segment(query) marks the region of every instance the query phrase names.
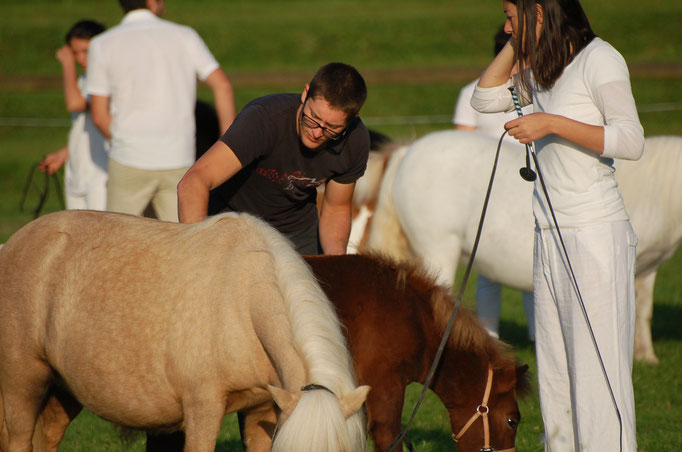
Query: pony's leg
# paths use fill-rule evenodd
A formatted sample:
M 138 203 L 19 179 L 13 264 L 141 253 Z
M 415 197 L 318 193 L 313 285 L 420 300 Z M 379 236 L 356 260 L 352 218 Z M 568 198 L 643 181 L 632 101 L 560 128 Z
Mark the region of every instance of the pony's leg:
M 399 382 L 392 382 L 386 381 L 381 385 L 372 385 L 372 389 L 369 394 L 366 401 L 366 406 L 368 414 L 369 429 L 374 446 L 375 452 L 384 452 L 391 443 L 399 434 L 401 430 L 401 416 L 403 409 L 405 386 Z M 402 442 L 389 452 L 403 452 Z
M 0 382 L 2 389 L 4 422 L 0 431 L 0 449 L 4 452 L 19 452 L 32 450 L 32 441 L 35 428 L 45 394 L 51 375 L 49 367 L 39 359 L 27 362 L 15 363 L 9 362 L 2 375 Z M 19 371 L 10 372 L 14 369 L 21 369 Z
M 277 420 L 276 413 L 273 403 L 267 403 L 238 413 L 239 427 L 244 450 L 251 452 L 266 452 L 270 450 L 272 445 L 272 438 Z
M 534 304 L 534 298 L 532 292 L 522 292 L 522 296 L 523 306 L 527 321 L 528 325 L 528 337 L 531 342 L 535 342 L 535 327 Z
M 479 319 L 489 334 L 496 338 L 499 338 L 499 326 L 501 307 L 501 287 L 498 283 L 491 281 L 479 274 L 477 279 L 476 288 L 476 311 Z
M 82 407 L 71 395 L 61 391 L 52 390 L 43 408 L 35 428 L 33 440 L 33 447 L 35 452 L 56 452 L 69 424 L 81 411 Z
M 651 333 L 651 322 L 653 311 L 653 292 L 657 271 L 654 271 L 644 276 L 635 276 L 636 307 L 635 329 L 634 350 L 634 360 L 657 364 L 659 361 L 654 351 Z
M 185 452 L 212 452 L 214 451 L 222 420 L 225 412 L 225 408 L 222 402 L 215 403 L 220 400 L 220 396 L 216 393 L 214 397 L 204 397 L 192 400 L 188 403 L 183 402 L 183 408 L 185 412 L 184 425 L 185 423 Z

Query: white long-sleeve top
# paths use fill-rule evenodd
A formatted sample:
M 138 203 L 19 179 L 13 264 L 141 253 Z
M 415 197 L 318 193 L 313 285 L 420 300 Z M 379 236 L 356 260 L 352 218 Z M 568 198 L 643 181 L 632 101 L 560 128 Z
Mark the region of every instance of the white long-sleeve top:
M 644 136 L 632 94 L 627 66 L 619 52 L 600 38 L 594 38 L 565 69 L 553 87 L 548 90 L 538 88 L 529 93 L 517 86 L 522 106 L 532 101 L 534 112 L 543 112 L 562 116 L 588 124 L 604 127 L 604 149 L 601 155 L 551 133 L 535 142 L 537 158 L 560 227 L 579 227 L 609 221 L 627 220 L 628 216 L 614 176 L 613 158 L 637 160 L 644 150 Z M 514 107 L 508 87 L 516 80 L 510 79 L 508 83 L 497 87 L 487 88 L 476 87 L 470 103 L 479 112 L 511 111 Z M 533 209 L 537 224 L 543 228 L 554 227 L 539 179 L 535 183 Z

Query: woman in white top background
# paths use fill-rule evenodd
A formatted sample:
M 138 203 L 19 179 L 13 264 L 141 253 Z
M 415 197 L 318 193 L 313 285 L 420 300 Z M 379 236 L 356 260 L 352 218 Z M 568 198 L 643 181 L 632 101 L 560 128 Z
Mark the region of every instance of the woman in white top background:
M 68 146 L 46 155 L 40 163 L 40 170 L 51 175 L 66 163 L 64 184 L 66 204 L 66 208 L 70 210 L 77 209 L 106 210 L 107 185 L 108 144 L 105 138 L 93 123 L 89 107 L 89 98 L 84 91 L 88 57 L 88 48 L 91 39 L 105 30 L 103 24 L 90 20 L 81 20 L 72 26 L 66 36 L 66 43 L 56 53 L 56 59 L 62 64 L 64 97 L 67 110 L 71 113 L 72 125 L 69 133 Z M 80 65 L 83 71 L 79 77 L 77 73 L 76 64 Z
M 533 113 L 505 124 L 509 134 L 524 144 L 534 142 L 540 168 L 579 290 L 574 285 L 539 178 L 535 182 L 533 209 L 536 221 L 534 261 L 534 286 L 537 364 L 541 410 L 545 427 L 546 451 L 636 451 L 635 411 L 631 376 L 633 351 L 634 315 L 634 273 L 636 239 L 614 178 L 613 158 L 638 159 L 643 152 L 644 138 L 631 90 L 628 69 L 622 56 L 610 45 L 595 35 L 578 0 L 516 0 L 502 2 L 507 19 L 505 28 L 512 38 L 481 76 L 471 101 L 474 108 L 482 112 L 511 111 L 514 105 L 508 87 L 515 84 L 522 104 L 533 103 Z M 579 289 L 598 349 L 593 346 L 592 336 L 580 304 Z M 514 64 L 519 66 L 519 75 L 510 78 Z

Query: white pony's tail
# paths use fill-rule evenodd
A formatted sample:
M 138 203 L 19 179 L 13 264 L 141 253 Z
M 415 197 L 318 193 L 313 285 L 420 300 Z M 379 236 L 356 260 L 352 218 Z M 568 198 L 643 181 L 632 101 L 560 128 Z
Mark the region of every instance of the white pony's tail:
M 405 260 L 414 258 L 414 254 L 404 233 L 396 212 L 393 195 L 393 189 L 397 171 L 409 147 L 403 146 L 396 150 L 391 156 L 382 181 L 377 204 L 371 223 L 368 244 L 369 250 L 379 251 L 397 260 Z
M 327 387 L 335 396 L 324 390 L 305 391 L 292 413 L 280 428 L 273 443 L 272 451 L 347 452 L 364 451 L 366 446 L 365 418 L 360 409 L 345 419 L 338 402 L 338 398 L 352 392 L 356 387 L 354 380 L 352 361 L 334 308 L 318 284 L 309 267 L 287 239 L 270 226 L 254 217 L 242 214 L 239 218 L 250 223 L 261 232 L 273 254 L 278 283 L 286 304 L 295 342 L 305 360 L 310 382 Z

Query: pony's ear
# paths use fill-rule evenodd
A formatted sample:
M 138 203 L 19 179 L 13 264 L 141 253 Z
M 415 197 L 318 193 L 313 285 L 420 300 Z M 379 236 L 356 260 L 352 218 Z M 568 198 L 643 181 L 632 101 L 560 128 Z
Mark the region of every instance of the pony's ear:
M 266 387 L 272 396 L 274 401 L 284 414 L 288 416 L 292 413 L 297 404 L 301 397 L 301 393 L 292 393 L 284 389 L 269 385 Z
M 529 374 L 529 367 L 526 363 L 524 365 L 516 367 L 516 391 L 519 397 L 523 397 L 531 393 L 531 388 Z
M 339 399 L 339 404 L 345 418 L 347 418 L 353 414 L 361 408 L 366 399 L 371 387 L 366 385 L 364 385 L 357 388 L 350 393 L 345 395 Z
M 516 372 L 517 378 L 520 378 L 526 374 L 529 369 L 529 366 L 526 364 L 519 366 L 516 367 Z

